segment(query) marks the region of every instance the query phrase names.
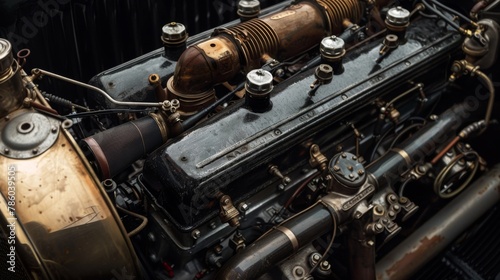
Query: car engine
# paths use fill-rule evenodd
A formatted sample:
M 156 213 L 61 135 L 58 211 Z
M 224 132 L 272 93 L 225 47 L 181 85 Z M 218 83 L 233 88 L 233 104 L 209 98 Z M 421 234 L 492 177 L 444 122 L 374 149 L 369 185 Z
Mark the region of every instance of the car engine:
M 499 45 L 500 1 L 487 0 L 467 1 L 422 0 L 408 1 L 370 0 L 293 0 L 266 6 L 255 0 L 233 2 L 235 19 L 194 35 L 182 22 L 168 22 L 154 34 L 163 47 L 94 75 L 88 82 L 46 68 L 25 66 L 36 51 L 18 48 L 18 40 L 10 35 L 0 39 L 0 222 L 1 279 L 452 279 L 500 279 L 499 205 L 500 193 L 499 107 L 494 95 L 500 84 Z M 68 90 L 51 91 L 54 84 L 70 86 Z

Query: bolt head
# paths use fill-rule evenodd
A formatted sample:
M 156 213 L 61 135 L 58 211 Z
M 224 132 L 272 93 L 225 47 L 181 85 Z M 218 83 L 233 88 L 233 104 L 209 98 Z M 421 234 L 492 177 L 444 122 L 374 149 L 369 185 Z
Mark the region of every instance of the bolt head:
M 249 207 L 246 203 L 242 202 L 241 204 L 240 202 L 239 209 L 241 212 L 246 212 L 249 208 Z
M 320 267 L 321 270 L 329 270 L 331 267 L 328 261 L 324 260 L 326 261 L 321 262 Z
M 201 237 L 201 233 L 200 230 L 196 229 L 194 231 L 193 229 L 192 235 L 191 233 L 193 239 L 195 239 L 195 240 Z
M 10 153 L 10 149 L 6 148 L 5 147 L 4 152 L 5 154 L 9 154 Z
M 321 257 L 320 255 L 315 253 L 313 256 L 313 260 L 315 261 L 319 261 Z

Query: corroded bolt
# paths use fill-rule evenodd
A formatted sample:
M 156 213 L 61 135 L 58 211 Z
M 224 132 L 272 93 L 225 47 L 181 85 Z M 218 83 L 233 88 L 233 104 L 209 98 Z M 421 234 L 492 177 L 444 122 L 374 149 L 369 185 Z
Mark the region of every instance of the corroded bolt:
M 340 171 L 340 167 L 336 165 L 333 167 L 334 172 L 335 171 L 336 172 Z
M 358 169 L 358 174 L 360 175 L 364 175 L 364 170 L 360 169 L 359 171 Z

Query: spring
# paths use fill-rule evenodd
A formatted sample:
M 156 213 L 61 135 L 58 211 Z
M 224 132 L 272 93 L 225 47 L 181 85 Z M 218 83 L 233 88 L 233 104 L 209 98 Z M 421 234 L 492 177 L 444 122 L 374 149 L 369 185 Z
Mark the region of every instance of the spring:
M 61 97 L 51 94 L 44 92 L 42 92 L 43 97 L 47 99 L 48 101 L 62 106 L 69 107 L 69 108 L 73 107 L 73 103 L 70 101 Z

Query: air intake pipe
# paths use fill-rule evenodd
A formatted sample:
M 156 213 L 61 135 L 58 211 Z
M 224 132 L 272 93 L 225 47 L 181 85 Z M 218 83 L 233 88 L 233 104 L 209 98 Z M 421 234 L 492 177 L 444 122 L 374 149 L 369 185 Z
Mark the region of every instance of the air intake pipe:
M 326 36 L 340 33 L 342 29 L 342 23 L 346 18 L 352 22 L 359 22 L 363 11 L 362 4 L 357 0 L 305 0 L 298 1 L 279 12 L 271 14 L 259 19 L 252 19 L 229 28 L 217 29 L 210 38 L 188 48 L 179 59 L 174 74 L 167 83 L 167 90 L 170 99 L 178 99 L 181 104 L 180 110 L 185 116 L 189 116 L 209 104 L 215 101 L 214 85 L 230 80 L 242 69 L 246 72 L 259 67 L 270 59 L 285 60 L 310 49 L 316 45 Z

